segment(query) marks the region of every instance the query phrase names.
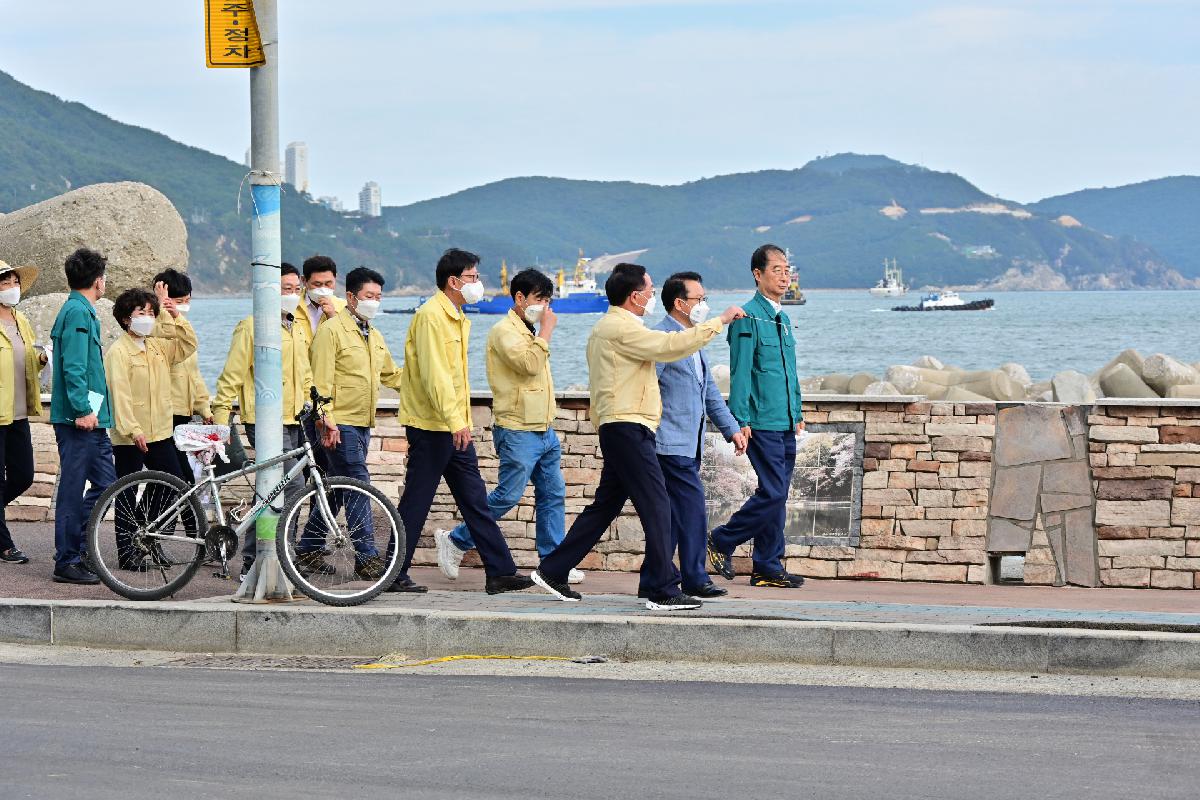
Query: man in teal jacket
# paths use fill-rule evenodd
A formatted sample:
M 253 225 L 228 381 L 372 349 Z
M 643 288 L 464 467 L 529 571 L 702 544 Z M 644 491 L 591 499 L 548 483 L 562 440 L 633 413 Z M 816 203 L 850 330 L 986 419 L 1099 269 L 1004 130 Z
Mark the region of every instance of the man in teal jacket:
M 725 578 L 734 579 L 732 553 L 738 545 L 753 539 L 752 586 L 796 588 L 803 584 L 803 578 L 788 574 L 784 568 L 786 504 L 795 464 L 797 437 L 804 428 L 800 389 L 796 369 L 795 340 L 790 319 L 783 313 L 780 301 L 790 282 L 790 268 L 785 251 L 770 243 L 757 249 L 751 257 L 751 270 L 759 291 L 744 308 L 747 316 L 731 324 L 728 333 L 731 363 L 729 407 L 740 427 L 751 429 L 747 453 L 760 482 L 756 491 L 726 523 L 710 532 L 708 547 L 709 564 Z
M 91 250 L 82 247 L 66 259 L 65 269 L 68 286 L 73 289 L 58 314 L 51 332 L 53 347 L 51 418 L 56 438 L 60 467 L 55 514 L 55 582 L 75 584 L 96 584 L 100 580 L 87 568 L 83 553 L 85 528 L 97 499 L 115 479 L 112 449 L 106 429 L 114 426 L 104 367 L 100 330 L 95 303 L 104 294 L 106 258 Z M 88 492 L 84 494 L 85 483 L 91 483 Z

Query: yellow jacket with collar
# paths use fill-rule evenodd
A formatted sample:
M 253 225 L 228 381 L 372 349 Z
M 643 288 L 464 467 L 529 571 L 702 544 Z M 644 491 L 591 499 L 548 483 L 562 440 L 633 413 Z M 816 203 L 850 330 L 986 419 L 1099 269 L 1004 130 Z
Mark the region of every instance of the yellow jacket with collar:
M 14 387 L 15 375 L 13 360 L 13 347 L 7 335 L 7 329 L 0 324 L 0 425 L 10 425 L 13 421 L 15 402 L 14 391 L 18 390 L 25 391 L 28 418 L 36 417 L 42 415 L 39 375 L 42 365 L 39 354 L 34 348 L 36 338 L 29 320 L 22 314 L 14 309 L 13 313 L 16 321 L 17 330 L 25 346 L 25 366 L 26 384 L 18 389 Z
M 190 417 L 196 415 L 207 417 L 211 415 L 210 396 L 207 387 L 199 371 L 198 354 L 194 353 L 183 361 L 173 366 L 171 371 L 173 415 Z
M 145 347 L 141 349 L 134 337 L 126 333 L 110 346 L 105 356 L 104 364 L 113 410 L 113 427 L 110 432 L 113 445 L 132 445 L 136 436 L 145 436 L 148 443 L 170 438 L 173 432 L 173 408 L 171 386 L 171 371 L 173 366 L 185 360 L 195 352 L 197 344 L 195 331 L 183 316 L 174 319 L 164 310 L 159 313 L 153 334 L 143 340 Z
M 374 327 L 369 327 L 369 339 L 363 335 L 353 314 L 344 307 L 337 316 L 320 325 L 310 351 L 314 386 L 322 396 L 331 397 L 334 402 L 325 410 L 328 423 L 370 428 L 374 425 L 380 385 L 385 385 L 403 393 L 407 381 L 403 380 L 404 369 L 396 365 L 382 334 Z
M 400 400 L 400 422 L 420 429 L 452 433 L 472 426 L 467 350 L 471 325 L 466 315 L 451 302 L 444 292 L 439 291 L 416 311 L 408 331 L 405 347 L 406 378 Z
M 255 424 L 254 348 L 254 317 L 250 316 L 240 321 L 234 330 L 227 359 L 216 386 L 216 397 L 212 405 L 212 413 L 216 424 L 228 424 L 234 401 L 238 404 L 239 416 L 244 424 Z M 308 400 L 309 390 L 313 383 L 309 349 L 310 345 L 309 331 L 293 319 L 290 328 L 281 324 L 283 389 L 282 408 L 284 425 L 297 425 L 296 416 Z
M 648 329 L 639 317 L 620 307 L 611 307 L 593 328 L 587 344 L 587 355 L 591 401 L 590 418 L 597 427 L 610 422 L 635 422 L 656 431 L 661 417 L 662 408 L 655 362 L 675 361 L 697 352 L 724 327 L 718 317 L 684 331 L 668 332 Z
M 551 427 L 555 414 L 554 390 L 549 363 L 549 344 L 537 336 L 513 309 L 491 328 L 488 338 L 486 352 L 487 377 L 493 394 L 493 411 L 495 424 L 511 430 L 546 431 Z
M 307 290 L 301 294 L 301 299 L 294 315 L 295 324 L 301 325 L 309 338 L 310 346 L 315 340 L 315 335 L 312 329 L 312 319 L 309 315 L 312 310 L 307 298 Z M 335 295 L 332 299 L 336 310 L 340 313 L 347 305 L 346 300 Z M 324 323 L 334 318 L 326 318 L 322 313 L 322 319 L 318 324 L 318 331 Z

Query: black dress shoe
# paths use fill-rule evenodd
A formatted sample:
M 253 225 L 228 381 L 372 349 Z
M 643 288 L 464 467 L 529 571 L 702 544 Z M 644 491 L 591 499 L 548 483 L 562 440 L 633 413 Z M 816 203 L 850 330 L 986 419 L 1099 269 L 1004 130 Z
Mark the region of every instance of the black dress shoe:
M 429 589 L 425 586 L 417 584 L 409 577 L 399 577 L 389 586 L 383 591 L 387 592 L 408 593 L 427 593 Z
M 14 547 L 0 553 L 0 561 L 17 564 L 24 564 L 29 563 L 30 558 L 18 548 Z
M 53 582 L 80 585 L 94 585 L 100 583 L 100 579 L 94 574 L 89 571 L 78 564 L 72 564 L 65 567 L 55 569 L 52 576 Z
M 486 593 L 490 595 L 527 589 L 535 585 L 530 577 L 517 574 L 507 576 L 490 576 L 486 578 L 485 589 Z
M 690 588 L 684 587 L 682 590 L 685 594 L 704 599 L 710 599 L 724 596 L 728 594 L 728 590 L 717 586 L 716 583 L 710 582 L 697 588 Z

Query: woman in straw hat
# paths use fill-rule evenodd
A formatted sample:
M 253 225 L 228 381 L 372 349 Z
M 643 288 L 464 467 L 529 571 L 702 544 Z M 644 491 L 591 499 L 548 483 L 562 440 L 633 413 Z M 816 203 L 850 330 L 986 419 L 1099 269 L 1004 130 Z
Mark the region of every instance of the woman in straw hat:
M 30 560 L 15 544 L 6 523 L 5 510 L 8 504 L 21 495 L 32 485 L 34 474 L 34 461 L 28 417 L 41 415 L 39 372 L 46 362 L 46 356 L 35 349 L 35 336 L 29 320 L 15 308 L 22 296 L 28 292 L 38 276 L 38 268 L 30 266 L 13 267 L 0 260 L 0 561 L 15 564 L 26 564 Z

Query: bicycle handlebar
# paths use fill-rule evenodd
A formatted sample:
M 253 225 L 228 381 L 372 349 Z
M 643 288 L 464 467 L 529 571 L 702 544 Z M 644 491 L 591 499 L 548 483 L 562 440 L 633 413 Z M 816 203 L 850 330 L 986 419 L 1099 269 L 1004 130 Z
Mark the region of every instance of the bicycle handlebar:
M 301 410 L 296 416 L 296 421 L 302 423 L 311 418 L 321 415 L 321 409 L 332 402 L 332 398 L 321 396 L 314 385 L 310 390 L 310 402 L 305 404 Z

